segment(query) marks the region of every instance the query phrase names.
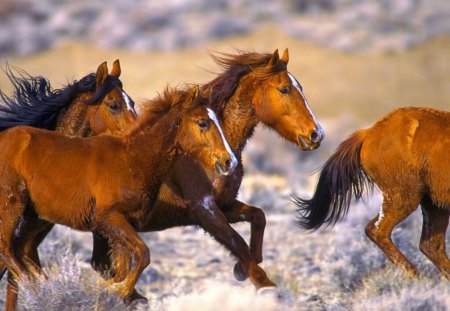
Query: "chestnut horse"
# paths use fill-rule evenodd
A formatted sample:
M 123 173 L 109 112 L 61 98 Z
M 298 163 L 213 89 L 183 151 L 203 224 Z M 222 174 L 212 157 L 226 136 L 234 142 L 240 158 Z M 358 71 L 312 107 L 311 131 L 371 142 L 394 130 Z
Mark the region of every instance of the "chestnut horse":
M 311 150 L 317 148 L 324 136 L 323 130 L 315 119 L 309 107 L 300 84 L 287 70 L 288 50 L 286 49 L 280 58 L 277 50 L 273 54 L 243 53 L 235 55 L 224 54 L 220 57 L 214 57 L 215 61 L 224 68 L 224 72 L 202 88 L 209 97 L 210 105 L 217 114 L 225 136 L 239 161 L 248 139 L 252 136 L 254 129 L 259 122 L 277 131 L 281 136 L 294 143 L 302 150 Z M 275 285 L 258 265 L 262 260 L 262 247 L 265 224 L 265 215 L 261 209 L 244 203 L 236 199 L 243 176 L 243 167 L 241 163 L 234 173 L 226 177 L 218 177 L 205 173 L 190 159 L 182 157 L 176 164 L 163 185 L 153 212 L 147 221 L 139 230 L 143 232 L 167 229 L 176 226 L 195 225 L 200 226 L 231 252 L 240 261 L 235 267 L 235 277 L 242 281 L 248 276 L 256 288 L 271 287 Z M 112 265 L 107 241 L 94 235 L 94 249 L 92 263 L 95 268 L 102 271 L 109 271 Z M 229 224 L 248 220 L 251 224 L 250 249 L 242 237 Z M 124 253 L 115 257 L 116 261 L 114 265 L 120 266 L 122 272 L 124 266 L 129 266 L 130 258 Z
M 185 154 L 191 155 L 208 171 L 226 175 L 232 173 L 238 162 L 224 138 L 213 111 L 203 106 L 205 101 L 199 94 L 199 87 L 185 90 L 166 90 L 164 94 L 145 106 L 141 117 L 120 136 L 101 135 L 88 138 L 66 137 L 54 132 L 28 127 L 14 127 L 0 133 L 0 172 L 2 179 L 0 190 L 0 258 L 17 277 L 34 276 L 29 265 L 23 259 L 23 241 L 16 242 L 14 237 L 16 229 L 20 231 L 22 237 L 27 237 L 28 225 L 19 221 L 25 213 L 27 218 L 40 218 L 79 230 L 92 231 L 108 240 L 110 248 L 133 254 L 134 266 L 122 281 L 113 283 L 109 286 L 122 297 L 129 297 L 141 273 L 150 261 L 150 251 L 135 231 L 146 222 L 160 189 L 162 183 L 178 156 Z
M 109 76 L 106 62 L 99 65 L 96 74 L 90 74 L 60 89 L 53 89 L 49 81 L 41 76 L 33 77 L 20 70 L 20 76 L 15 75 L 9 67 L 6 73 L 12 83 L 14 90 L 13 97 L 9 97 L 0 90 L 0 96 L 3 102 L 0 106 L 0 130 L 19 125 L 25 125 L 52 130 L 66 135 L 87 137 L 104 133 L 110 133 L 114 134 L 122 132 L 126 126 L 135 121 L 136 115 L 133 102 L 124 91 L 119 77 L 121 73 L 120 62 L 116 60 Z M 46 232 L 36 238 L 35 245 L 27 245 L 26 256 L 33 259 L 35 265 L 40 266 L 37 246 L 53 225 L 43 220 L 38 220 L 38 223 L 29 225 L 36 228 L 43 226 L 47 228 Z M 14 310 L 17 302 L 17 288 L 15 288 L 15 282 L 10 274 L 8 284 L 6 304 L 6 310 Z M 0 261 L 0 279 L 6 271 L 6 267 Z
M 421 205 L 423 216 L 423 225 L 419 248 L 437 267 L 446 278 L 450 280 L 450 262 L 446 254 L 445 235 L 449 220 L 450 200 L 450 112 L 442 111 L 426 108 L 402 108 L 394 111 L 369 128 L 357 131 L 339 145 L 337 150 L 328 160 L 321 171 L 316 190 L 311 200 L 296 198 L 300 214 L 299 224 L 303 227 L 312 231 L 324 224 L 333 225 L 347 213 L 353 196 L 359 200 L 367 188 L 375 183 L 381 191 L 384 199 L 379 214 L 369 222 L 365 229 L 366 235 L 383 251 L 390 261 L 399 266 L 410 275 L 418 276 L 417 270 L 396 247 L 391 240 L 391 234 L 395 226 L 403 220 Z

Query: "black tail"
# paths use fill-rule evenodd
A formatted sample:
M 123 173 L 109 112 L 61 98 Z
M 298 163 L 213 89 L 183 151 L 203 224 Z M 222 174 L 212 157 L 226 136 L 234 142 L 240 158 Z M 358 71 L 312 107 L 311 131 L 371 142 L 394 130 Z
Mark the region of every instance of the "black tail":
M 8 65 L 5 71 L 13 86 L 14 90 L 13 96 L 9 97 L 0 90 L 0 98 L 4 102 L 0 104 L 0 131 L 14 126 L 23 125 L 53 130 L 56 126 L 58 116 L 62 109 L 70 104 L 75 97 L 81 92 L 91 91 L 95 90 L 95 75 L 93 74 L 87 76 L 78 82 L 68 85 L 62 89 L 53 90 L 48 80 L 42 76 L 32 77 L 24 71 L 18 70 L 18 76 L 13 73 Z
M 373 183 L 369 180 L 365 174 L 361 164 L 360 153 L 365 136 L 365 131 L 358 131 L 340 144 L 337 150 L 327 161 L 321 171 L 314 195 L 311 199 L 302 199 L 293 195 L 292 201 L 297 205 L 299 214 L 298 220 L 300 227 L 310 230 L 318 230 L 323 223 L 333 226 L 341 218 L 345 216 L 348 211 L 353 194 L 356 200 L 360 199 L 367 188 L 373 188 Z

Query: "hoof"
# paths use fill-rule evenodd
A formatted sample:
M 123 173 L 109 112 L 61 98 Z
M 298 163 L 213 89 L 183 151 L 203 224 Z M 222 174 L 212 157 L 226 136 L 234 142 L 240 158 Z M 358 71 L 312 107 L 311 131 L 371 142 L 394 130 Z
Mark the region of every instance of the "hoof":
M 148 302 L 148 298 L 143 295 L 142 295 L 135 289 L 133 289 L 133 291 L 128 299 L 129 299 L 131 304 L 131 302 L 136 303 L 142 303 L 147 304 Z
M 257 290 L 257 295 L 260 296 L 271 296 L 275 298 L 278 298 L 280 295 L 278 289 L 275 287 L 262 287 Z
M 125 304 L 127 305 L 134 304 L 132 305 L 141 304 L 148 304 L 148 299 L 137 291 L 138 290 L 134 289 L 131 295 L 128 297 L 124 299 Z
M 239 281 L 244 281 L 248 278 L 247 274 L 243 271 L 242 264 L 241 266 L 240 262 L 237 262 L 234 267 L 234 269 L 233 271 L 235 279 Z

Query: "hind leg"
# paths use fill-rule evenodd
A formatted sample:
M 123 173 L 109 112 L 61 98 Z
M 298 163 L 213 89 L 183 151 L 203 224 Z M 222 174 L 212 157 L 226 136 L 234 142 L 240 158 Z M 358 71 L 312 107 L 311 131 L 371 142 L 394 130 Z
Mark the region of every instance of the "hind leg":
M 399 195 L 390 196 L 384 195 L 384 201 L 382 207 L 378 216 L 371 220 L 365 229 L 366 234 L 384 253 L 390 261 L 404 270 L 408 274 L 417 277 L 418 275 L 418 271 L 413 265 L 400 251 L 394 244 L 392 241 L 391 236 L 394 227 L 402 221 L 416 209 L 420 200 L 417 198 L 403 198 Z
M 39 245 L 53 227 L 53 224 L 41 219 L 26 217 L 26 219 L 21 227 L 20 231 L 17 235 L 15 244 L 16 246 L 16 256 L 26 262 L 28 271 L 33 271 L 34 275 L 41 273 L 41 267 L 38 252 L 37 250 Z M 8 281 L 6 300 L 6 310 L 14 310 L 17 303 L 18 290 L 16 281 L 11 273 L 8 276 L 9 283 Z
M 225 212 L 228 222 L 233 223 L 244 221 L 250 222 L 251 226 L 250 245 L 250 251 L 257 264 L 261 263 L 263 259 L 262 252 L 264 233 L 266 222 L 265 214 L 262 209 L 248 205 L 236 199 L 231 208 Z M 242 262 L 239 261 L 234 268 L 234 275 L 237 280 L 242 281 L 247 278 Z
M 423 218 L 423 224 L 420 245 L 420 249 L 440 271 L 446 278 L 450 280 L 450 261 L 446 253 L 446 247 L 445 236 L 449 221 L 449 210 L 434 205 L 430 198 L 426 197 L 421 203 Z
M 19 193 L 11 191 L 3 191 L 6 189 L 0 189 L 0 224 L 1 222 L 0 231 L 0 259 L 4 265 L 8 268 L 9 271 L 20 277 L 29 274 L 24 264 L 17 258 L 15 251 L 15 232 L 19 225 L 24 209 L 24 203 L 21 201 L 23 196 Z

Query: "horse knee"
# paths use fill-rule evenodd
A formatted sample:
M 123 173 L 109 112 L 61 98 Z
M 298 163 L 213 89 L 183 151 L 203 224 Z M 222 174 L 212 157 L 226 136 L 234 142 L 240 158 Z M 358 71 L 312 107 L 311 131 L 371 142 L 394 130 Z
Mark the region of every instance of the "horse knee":
M 368 238 L 374 242 L 375 242 L 376 238 L 376 227 L 374 225 L 373 221 L 372 221 L 368 223 L 365 228 L 365 233 Z
M 150 264 L 150 251 L 148 247 L 144 244 L 140 244 L 137 248 L 136 263 L 136 265 L 138 261 L 140 262 L 140 266 L 145 268 L 147 266 Z
M 259 208 L 255 208 L 253 212 L 252 223 L 255 228 L 260 229 L 265 229 L 266 223 L 266 219 L 265 214 L 263 210 Z

